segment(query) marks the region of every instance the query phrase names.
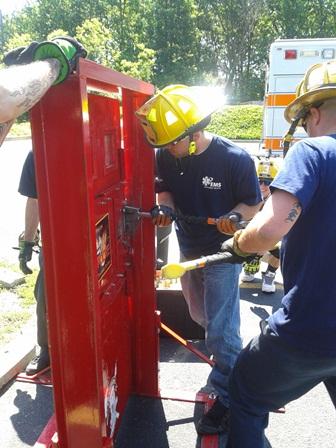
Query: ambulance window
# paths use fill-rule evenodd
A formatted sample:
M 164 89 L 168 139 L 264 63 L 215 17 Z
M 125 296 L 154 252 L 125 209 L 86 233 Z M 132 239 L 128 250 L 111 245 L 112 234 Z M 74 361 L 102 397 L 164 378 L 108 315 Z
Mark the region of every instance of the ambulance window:
M 303 50 L 300 52 L 300 56 L 303 57 L 315 57 L 319 56 L 319 51 L 317 50 Z
M 328 48 L 330 49 L 323 49 L 322 52 L 322 58 L 325 59 L 333 59 L 335 54 L 335 51 L 336 50 Z

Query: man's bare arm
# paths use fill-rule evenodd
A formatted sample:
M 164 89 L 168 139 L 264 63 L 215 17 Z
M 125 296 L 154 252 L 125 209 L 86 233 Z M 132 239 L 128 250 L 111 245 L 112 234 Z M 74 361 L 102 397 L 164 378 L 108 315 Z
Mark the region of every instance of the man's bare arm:
M 266 202 L 264 207 L 252 220 L 240 237 L 238 241 L 239 247 L 243 252 L 261 253 L 274 247 L 277 242 L 281 240 L 283 236 L 287 234 L 294 225 L 299 217 L 302 211 L 300 203 L 295 196 L 282 190 L 275 190 Z
M 244 220 L 251 220 L 260 209 L 262 202 L 258 203 L 258 204 L 250 206 L 246 204 L 242 203 L 237 204 L 233 209 L 232 211 L 237 212 L 239 212 L 242 216 Z
M 50 59 L 42 61 L 37 61 L 30 64 L 13 66 L 0 71 L 0 146 L 9 131 L 12 124 L 16 118 L 33 107 L 42 97 L 50 87 L 58 76 L 60 64 L 58 60 L 54 59 Z
M 38 61 L 25 65 L 18 65 L 7 68 L 0 71 L 0 123 L 6 123 L 16 118 L 23 113 L 29 110 L 35 104 L 39 101 L 53 83 L 58 76 L 60 64 L 56 59 L 48 59 L 43 61 Z
M 169 192 L 161 192 L 157 194 L 157 204 L 161 205 L 165 205 L 171 207 L 173 210 L 175 207 L 173 197 L 171 193 Z
M 34 241 L 38 227 L 39 223 L 39 214 L 38 201 L 36 198 L 32 198 L 28 197 L 27 199 L 25 211 L 25 220 L 24 241 Z

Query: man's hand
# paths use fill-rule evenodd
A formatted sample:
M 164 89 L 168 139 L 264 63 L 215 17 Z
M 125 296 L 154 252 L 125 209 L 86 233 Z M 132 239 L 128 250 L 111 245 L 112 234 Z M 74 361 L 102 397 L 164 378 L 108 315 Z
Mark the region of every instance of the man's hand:
M 34 41 L 27 46 L 21 46 L 14 49 L 5 54 L 3 60 L 4 64 L 8 66 L 15 65 L 22 65 L 31 63 L 33 61 L 33 57 L 36 49 L 39 45 L 38 41 Z
M 231 255 L 230 259 L 227 260 L 228 263 L 235 264 L 239 264 L 244 262 L 248 262 L 252 260 L 256 257 L 257 253 L 246 253 L 240 250 L 238 243 L 239 237 L 243 230 L 238 230 L 240 231 L 235 232 L 234 237 L 227 240 L 222 244 L 220 251 L 230 253 Z
M 54 83 L 54 85 L 61 83 L 75 70 L 79 57 L 86 58 L 87 52 L 83 46 L 75 39 L 67 36 L 61 36 L 45 42 L 39 43 L 34 41 L 26 47 L 19 47 L 6 54 L 3 61 L 7 66 L 14 65 L 28 64 L 34 61 L 49 59 L 57 59 L 60 63 L 60 71 L 58 76 Z
M 28 267 L 27 262 L 31 261 L 32 257 L 32 253 L 35 242 L 26 241 L 21 239 L 20 241 L 19 239 L 19 261 L 20 269 L 25 275 L 30 274 L 32 274 L 32 270 Z
M 260 255 L 258 255 L 249 261 L 244 263 L 244 271 L 250 274 L 251 274 L 255 275 L 260 269 L 261 260 L 262 256 Z
M 238 229 L 237 224 L 238 223 L 242 220 L 242 216 L 240 213 L 236 212 L 230 212 L 216 219 L 216 223 L 218 231 L 225 234 L 229 235 L 233 235 Z
M 156 206 L 152 208 L 150 212 L 151 212 L 152 220 L 153 224 L 159 227 L 162 227 L 169 226 L 175 218 L 174 211 L 171 207 L 163 205 L 156 205 Z

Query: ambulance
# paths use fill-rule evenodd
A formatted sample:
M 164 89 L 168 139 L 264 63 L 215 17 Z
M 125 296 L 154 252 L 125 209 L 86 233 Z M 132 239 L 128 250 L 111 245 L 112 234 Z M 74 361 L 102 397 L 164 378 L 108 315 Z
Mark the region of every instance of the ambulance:
M 283 39 L 279 39 L 271 44 L 269 58 L 269 64 L 266 77 L 266 82 L 264 104 L 263 129 L 261 147 L 262 151 L 269 155 L 276 156 L 282 156 L 282 139 L 288 130 L 289 125 L 284 118 L 284 111 L 286 107 L 295 97 L 296 87 L 303 77 L 307 69 L 312 65 L 336 58 L 336 38 L 328 39 L 297 39 L 291 40 Z M 298 140 L 307 136 L 302 127 L 298 127 L 294 135 L 293 143 Z

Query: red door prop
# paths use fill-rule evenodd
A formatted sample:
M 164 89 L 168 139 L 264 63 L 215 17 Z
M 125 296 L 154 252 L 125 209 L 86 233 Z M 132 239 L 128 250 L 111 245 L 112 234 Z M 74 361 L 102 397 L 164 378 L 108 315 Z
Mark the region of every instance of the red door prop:
M 38 188 L 43 246 L 56 422 L 59 448 L 90 448 L 111 447 L 128 398 L 131 393 L 158 395 L 158 344 L 154 281 L 154 229 L 150 220 L 142 220 L 136 223 L 126 221 L 123 206 L 128 205 L 149 209 L 154 204 L 153 177 L 153 153 L 145 142 L 142 131 L 133 113 L 153 92 L 153 86 L 85 60 L 80 60 L 78 72 L 64 83 L 52 88 L 32 112 L 32 130 Z

